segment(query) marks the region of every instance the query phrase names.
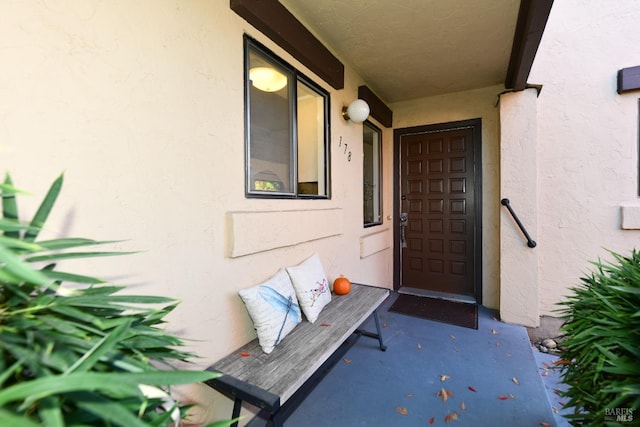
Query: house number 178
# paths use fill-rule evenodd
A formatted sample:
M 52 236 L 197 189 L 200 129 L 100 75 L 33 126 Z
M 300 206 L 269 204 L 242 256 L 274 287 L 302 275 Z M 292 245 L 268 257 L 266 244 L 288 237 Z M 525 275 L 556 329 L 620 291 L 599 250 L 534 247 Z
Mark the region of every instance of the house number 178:
M 349 149 L 348 151 L 348 144 L 346 143 L 343 144 L 342 140 L 342 136 L 340 136 L 339 147 L 342 147 L 344 144 L 344 147 L 343 154 L 347 155 L 347 159 L 350 163 L 351 159 L 352 153 Z

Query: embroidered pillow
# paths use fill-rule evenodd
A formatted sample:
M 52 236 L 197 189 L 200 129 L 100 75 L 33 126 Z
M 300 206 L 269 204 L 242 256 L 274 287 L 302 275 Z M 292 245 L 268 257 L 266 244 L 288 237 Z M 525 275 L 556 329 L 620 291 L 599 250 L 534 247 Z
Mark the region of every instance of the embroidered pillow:
M 239 291 L 239 295 L 242 299 L 252 320 L 258 336 L 259 343 L 265 353 L 271 353 L 275 347 L 301 321 L 301 314 L 296 295 L 289 276 L 285 270 L 281 269 L 267 281 L 253 287 Z
M 331 301 L 331 294 L 329 284 L 319 257 L 315 254 L 297 266 L 288 267 L 287 270 L 292 282 L 302 311 L 305 315 L 309 322 L 313 323 L 318 317 L 323 308 Z

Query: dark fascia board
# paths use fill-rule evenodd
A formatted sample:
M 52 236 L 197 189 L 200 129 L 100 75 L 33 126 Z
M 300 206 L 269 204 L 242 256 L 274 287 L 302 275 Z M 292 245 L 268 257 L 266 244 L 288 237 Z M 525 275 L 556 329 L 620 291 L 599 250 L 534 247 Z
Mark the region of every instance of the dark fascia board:
M 505 81 L 505 88 L 516 91 L 520 91 L 527 88 L 527 80 L 537 51 L 553 4 L 553 0 L 521 0 L 515 34 L 507 73 Z
M 230 8 L 236 13 L 288 52 L 299 61 L 337 90 L 344 88 L 344 65 L 311 33 L 306 29 L 302 23 L 281 4 L 276 0 L 230 0 Z
M 635 66 L 618 70 L 617 83 L 617 93 L 619 94 L 640 89 L 640 66 Z
M 384 126 L 388 128 L 392 127 L 393 121 L 393 111 L 372 91 L 366 86 L 359 86 L 358 91 L 358 98 L 367 102 L 370 108 L 370 115 L 378 121 Z

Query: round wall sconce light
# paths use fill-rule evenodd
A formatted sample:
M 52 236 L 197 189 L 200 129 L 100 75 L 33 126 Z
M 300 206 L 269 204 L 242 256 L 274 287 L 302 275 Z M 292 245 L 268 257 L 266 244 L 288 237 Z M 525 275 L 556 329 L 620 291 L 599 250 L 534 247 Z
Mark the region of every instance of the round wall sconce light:
M 367 119 L 369 115 L 370 111 L 369 104 L 368 106 L 367 102 L 361 99 L 356 99 L 350 103 L 348 107 L 343 107 L 342 113 L 345 120 L 350 120 L 355 123 L 361 123 Z
M 287 77 L 273 68 L 269 67 L 256 67 L 249 70 L 249 77 L 254 87 L 266 92 L 275 92 L 285 87 L 287 83 Z

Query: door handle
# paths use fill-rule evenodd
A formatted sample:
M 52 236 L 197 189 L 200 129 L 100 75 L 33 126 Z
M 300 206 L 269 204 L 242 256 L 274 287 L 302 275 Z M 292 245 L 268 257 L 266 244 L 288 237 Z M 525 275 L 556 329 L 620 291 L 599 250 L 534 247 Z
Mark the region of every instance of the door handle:
M 400 214 L 400 236 L 401 248 L 406 248 L 407 246 L 406 238 L 405 234 L 405 230 L 408 223 L 408 215 L 405 211 Z

